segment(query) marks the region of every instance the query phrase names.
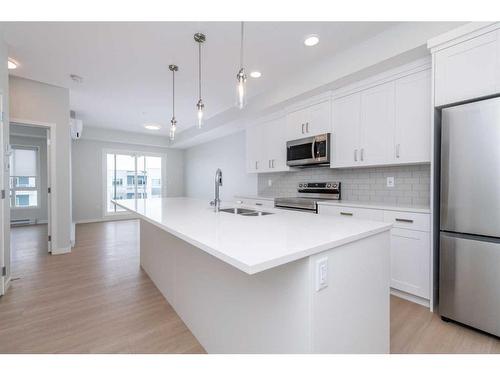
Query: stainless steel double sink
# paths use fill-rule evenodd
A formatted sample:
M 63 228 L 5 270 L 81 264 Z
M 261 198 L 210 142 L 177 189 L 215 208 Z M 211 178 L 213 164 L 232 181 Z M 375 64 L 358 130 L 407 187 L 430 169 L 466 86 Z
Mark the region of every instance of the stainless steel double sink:
M 259 211 L 251 209 L 241 208 L 223 208 L 225 209 L 220 209 L 220 212 L 224 212 L 238 215 L 247 216 L 262 216 L 274 214 L 270 212 Z

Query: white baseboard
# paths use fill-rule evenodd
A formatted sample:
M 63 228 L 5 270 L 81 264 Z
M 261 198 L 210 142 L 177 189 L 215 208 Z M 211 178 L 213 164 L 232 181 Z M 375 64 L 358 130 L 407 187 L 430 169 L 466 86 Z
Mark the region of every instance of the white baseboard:
M 87 219 L 79 220 L 75 221 L 75 224 L 84 224 L 88 223 L 105 222 L 111 221 L 130 220 L 139 218 L 135 215 L 130 215 L 126 216 L 114 216 L 104 217 L 92 219 Z
M 59 255 L 66 254 L 71 252 L 71 244 L 70 246 L 62 248 L 54 249 L 51 252 L 52 255 Z
M 428 308 L 430 308 L 430 301 L 427 299 L 410 294 L 396 289 L 391 288 L 390 291 L 391 294 L 397 297 L 419 304 Z

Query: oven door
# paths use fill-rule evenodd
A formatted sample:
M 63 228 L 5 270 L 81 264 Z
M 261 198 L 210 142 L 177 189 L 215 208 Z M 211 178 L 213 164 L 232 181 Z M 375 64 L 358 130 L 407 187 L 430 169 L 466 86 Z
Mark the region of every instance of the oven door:
M 287 142 L 287 165 L 290 166 L 326 165 L 330 163 L 329 151 L 330 145 L 330 133 Z

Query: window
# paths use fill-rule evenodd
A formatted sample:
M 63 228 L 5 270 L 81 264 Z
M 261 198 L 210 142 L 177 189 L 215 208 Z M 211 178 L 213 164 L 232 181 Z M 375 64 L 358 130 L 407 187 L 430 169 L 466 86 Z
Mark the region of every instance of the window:
M 37 147 L 21 146 L 17 146 L 13 145 L 10 157 L 10 202 L 11 208 L 34 208 L 38 207 L 38 183 L 39 179 L 38 172 L 38 159 L 39 155 Z
M 162 155 L 156 155 L 121 152 L 110 152 L 104 151 L 106 167 L 105 182 L 106 189 L 105 196 L 106 215 L 125 211 L 111 203 L 111 199 L 128 199 L 156 197 L 161 197 L 162 193 L 162 181 L 164 181 L 162 174 Z

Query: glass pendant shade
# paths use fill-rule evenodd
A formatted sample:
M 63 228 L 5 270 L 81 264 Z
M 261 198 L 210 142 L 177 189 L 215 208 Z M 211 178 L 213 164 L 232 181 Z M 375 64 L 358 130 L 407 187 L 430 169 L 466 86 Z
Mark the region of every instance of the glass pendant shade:
M 245 107 L 246 103 L 246 85 L 247 77 L 243 68 L 241 68 L 237 75 L 237 107 L 241 109 Z
M 204 114 L 203 109 L 204 111 L 204 105 L 201 99 L 200 99 L 197 104 L 197 117 L 198 123 L 197 121 L 198 127 L 199 128 L 201 128 L 203 123 L 203 118 Z

